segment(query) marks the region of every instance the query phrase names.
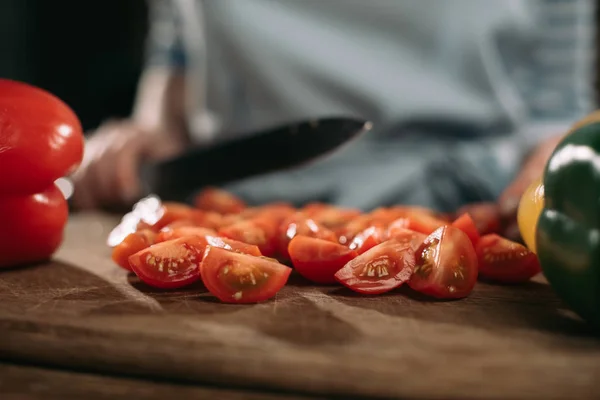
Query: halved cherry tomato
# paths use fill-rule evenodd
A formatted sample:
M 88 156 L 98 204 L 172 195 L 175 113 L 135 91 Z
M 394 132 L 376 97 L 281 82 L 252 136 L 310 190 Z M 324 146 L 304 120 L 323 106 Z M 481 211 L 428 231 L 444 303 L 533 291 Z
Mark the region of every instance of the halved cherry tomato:
M 464 206 L 458 210 L 457 215 L 461 215 L 467 213 L 470 215 L 474 222 L 480 235 L 484 235 L 492 233 L 499 233 L 502 227 L 500 209 L 495 203 L 485 203 L 475 203 Z
M 61 191 L 53 183 L 48 189 L 40 193 L 24 196 L 14 196 L 0 197 L 0 267 L 6 267 L 42 261 L 50 258 L 62 243 L 63 237 L 63 232 L 68 216 L 68 208 L 67 203 Z M 12 171 L 3 171 L 0 175 L 10 175 Z
M 427 237 L 425 234 L 405 228 L 391 226 L 387 233 L 388 238 L 392 238 L 398 242 L 407 245 L 416 253 L 419 248 Z
M 522 245 L 501 237 L 495 234 L 489 234 L 482 237 L 479 242 L 476 249 L 479 263 L 479 270 L 480 276 L 495 281 L 505 283 L 519 283 L 527 281 L 541 271 L 539 260 L 535 254 Z
M 408 283 L 411 288 L 421 293 L 437 298 L 446 299 L 466 297 L 470 294 L 476 282 L 478 271 L 476 253 L 468 236 L 458 228 L 450 226 L 444 226 L 436 230 L 427 237 L 416 253 L 416 264 L 413 276 Z
M 232 214 L 240 212 L 246 208 L 244 201 L 231 193 L 214 187 L 204 188 L 195 198 L 194 203 L 195 207 L 202 210 L 216 212 L 222 214 Z
M 356 251 L 352 250 L 345 246 L 335 242 L 304 236 L 296 236 L 290 242 L 288 249 L 291 261 L 296 270 L 305 278 L 313 282 L 323 284 L 331 284 L 336 282 L 334 274 L 348 262 L 353 259 L 358 255 Z
M 384 224 L 375 221 L 373 217 L 369 214 L 365 214 L 353 219 L 343 226 L 336 229 L 335 232 L 336 235 L 340 244 L 349 245 L 352 241 L 356 235 L 370 227 L 375 226 L 380 226 Z
M 136 229 L 149 229 L 157 232 L 164 227 L 178 220 L 185 220 L 200 221 L 205 220 L 205 213 L 202 212 L 184 204 L 171 202 L 164 202 L 156 210 L 149 210 L 141 216 Z
M 296 213 L 283 221 L 279 226 L 277 240 L 278 250 L 281 256 L 287 259 L 289 258 L 288 247 L 291 240 L 297 236 L 306 236 L 331 241 L 337 243 L 337 237 L 332 231 L 324 227 L 312 219 L 301 213 Z
M 379 226 L 373 226 L 368 228 L 356 235 L 350 243 L 348 247 L 353 250 L 356 250 L 358 254 L 361 254 L 373 247 L 383 242 L 388 238 L 387 234 L 387 230 L 383 227 Z
M 70 175 L 83 159 L 84 138 L 79 119 L 70 107 L 54 95 L 44 90 L 25 83 L 0 78 L 0 190 L 2 195 L 28 195 L 46 190 L 59 178 Z
M 360 215 L 361 213 L 360 211 L 355 209 L 341 208 L 330 206 L 317 211 L 314 211 L 311 215 L 312 219 L 313 219 L 324 227 L 330 229 L 335 229 L 346 224 L 347 223 Z
M 151 286 L 166 289 L 178 288 L 186 286 L 196 281 L 200 278 L 199 264 L 202 258 L 204 248 L 199 248 L 196 237 L 185 237 L 155 244 L 130 256 L 129 261 L 131 268 L 142 281 Z
M 266 256 L 270 256 L 274 255 L 276 251 L 277 233 L 278 224 L 274 221 L 264 217 L 256 217 L 249 220 L 244 220 L 222 228 L 218 232 L 219 235 L 246 243 L 258 246 L 262 254 Z
M 209 235 L 216 235 L 216 232 L 214 230 L 207 228 L 195 226 L 184 226 L 173 228 L 168 226 L 160 230 L 156 238 L 156 242 L 162 242 L 183 237 L 192 236 L 199 236 L 203 237 Z
M 474 246 L 476 246 L 480 238 L 480 236 L 476 225 L 471 217 L 468 213 L 464 213 L 455 220 L 451 225 L 458 228 L 464 232 L 469 238 Z
M 378 294 L 387 292 L 398 287 L 411 278 L 415 264 L 415 256 L 410 247 L 393 239 L 391 239 L 374 247 L 350 261 L 341 269 L 335 275 L 335 279 L 345 286 L 356 292 L 364 294 Z
M 419 232 L 429 235 L 430 234 L 437 229 L 447 224 L 442 220 L 427 213 L 420 212 L 416 211 L 413 211 L 407 214 L 408 224 L 407 228 Z
M 130 234 L 120 243 L 115 247 L 113 248 L 112 255 L 112 260 L 118 265 L 127 270 L 131 270 L 131 267 L 129 263 L 129 257 L 138 252 L 147 248 L 155 243 L 156 233 L 148 229 L 144 229 Z
M 288 267 L 271 259 L 232 252 L 221 248 L 208 246 L 204 254 L 201 269 L 202 279 L 208 291 L 222 301 L 228 303 L 255 303 L 267 300 L 275 296 L 286 283 L 292 270 Z

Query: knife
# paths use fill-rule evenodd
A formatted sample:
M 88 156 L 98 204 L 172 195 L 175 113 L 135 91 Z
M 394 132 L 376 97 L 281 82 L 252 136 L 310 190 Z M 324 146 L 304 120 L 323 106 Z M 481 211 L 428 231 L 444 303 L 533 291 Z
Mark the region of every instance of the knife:
M 288 169 L 312 162 L 326 156 L 370 130 L 373 123 L 361 119 L 341 117 L 331 117 L 301 122 L 280 126 L 208 147 L 192 149 L 177 157 L 160 162 L 143 164 L 140 173 L 144 197 L 152 195 L 166 201 L 179 201 L 184 202 L 196 191 L 206 186 L 219 185 L 238 180 L 271 172 Z M 60 178 L 57 184 L 67 199 L 71 198 L 73 191 L 73 184 L 69 178 Z
M 156 163 L 143 165 L 141 169 L 141 178 L 145 195 L 153 194 L 166 201 L 184 201 L 194 192 L 206 186 L 218 185 L 250 177 L 287 169 L 305 164 L 325 156 L 371 129 L 372 123 L 359 119 L 337 117 L 311 120 L 273 128 L 259 133 L 245 135 L 241 138 L 224 142 L 207 148 L 194 148 L 175 158 Z

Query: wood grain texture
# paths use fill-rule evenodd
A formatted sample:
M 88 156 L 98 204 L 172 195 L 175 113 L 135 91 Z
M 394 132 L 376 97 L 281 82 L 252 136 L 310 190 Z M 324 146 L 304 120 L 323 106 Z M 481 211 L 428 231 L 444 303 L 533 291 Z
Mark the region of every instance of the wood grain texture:
M 497 286 L 479 283 L 469 299 L 446 302 L 425 301 L 405 289 L 379 297 L 356 296 L 340 287 L 314 287 L 295 276 L 274 300 L 258 305 L 228 305 L 218 303 L 200 284 L 186 290 L 160 291 L 149 288 L 111 263 L 104 241 L 115 220 L 92 214 L 73 217 L 68 228 L 66 242 L 53 263 L 0 272 L 0 358 L 133 376 L 249 388 L 261 388 L 315 395 L 346 397 L 350 394 L 373 398 L 448 399 L 598 399 L 597 383 L 600 379 L 600 341 L 585 324 L 567 312 L 543 279 L 521 286 Z
M 4 400 L 78 400 L 82 399 L 91 400 L 154 400 L 177 399 L 207 399 L 230 400 L 306 400 L 308 397 L 280 395 L 276 394 L 230 390 L 152 381 L 119 377 L 114 377 L 35 367 L 0 363 L 0 397 Z

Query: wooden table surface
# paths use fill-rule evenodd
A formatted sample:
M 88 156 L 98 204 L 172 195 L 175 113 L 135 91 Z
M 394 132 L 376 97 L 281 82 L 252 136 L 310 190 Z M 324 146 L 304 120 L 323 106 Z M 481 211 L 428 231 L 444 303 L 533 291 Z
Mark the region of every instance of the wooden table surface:
M 600 338 L 564 307 L 542 278 L 523 286 L 498 286 L 480 283 L 468 299 L 444 302 L 426 301 L 402 289 L 384 296 L 362 298 L 341 287 L 313 287 L 296 275 L 274 300 L 259 305 L 230 305 L 218 303 L 200 284 L 186 290 L 158 291 L 146 286 L 111 262 L 104 241 L 115 220 L 99 214 L 85 214 L 72 217 L 63 247 L 51 263 L 0 272 L 0 398 L 84 398 L 185 398 L 205 396 L 218 399 L 263 398 L 352 397 L 419 399 L 600 399 Z

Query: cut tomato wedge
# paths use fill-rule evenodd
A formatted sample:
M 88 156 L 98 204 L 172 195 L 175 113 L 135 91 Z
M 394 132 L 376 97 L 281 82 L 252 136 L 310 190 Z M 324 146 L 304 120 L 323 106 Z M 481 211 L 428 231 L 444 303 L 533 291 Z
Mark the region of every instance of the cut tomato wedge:
M 180 288 L 188 285 L 194 282 L 200 278 L 199 264 L 202 258 L 202 252 L 203 248 L 199 247 L 196 237 L 186 237 L 155 244 L 129 257 L 129 263 L 132 269 L 140 279 L 147 284 L 154 287 L 166 289 Z
M 479 234 L 483 235 L 500 232 L 502 226 L 500 210 L 497 204 L 483 202 L 485 203 L 475 203 L 464 206 L 458 210 L 457 216 L 467 213 L 471 216 L 477 228 Z
M 356 292 L 364 294 L 379 294 L 387 292 L 398 287 L 411 278 L 415 264 L 415 256 L 410 247 L 393 239 L 391 239 L 374 247 L 350 261 L 341 269 L 335 275 L 335 279 L 345 286 Z
M 456 227 L 444 226 L 436 230 L 427 237 L 416 253 L 416 264 L 414 273 L 408 284 L 413 289 L 421 293 L 440 299 L 449 299 L 466 297 L 470 294 L 476 282 L 478 273 L 477 258 L 472 243 L 466 234 Z
M 289 259 L 288 247 L 291 240 L 297 236 L 306 236 L 331 241 L 337 243 L 337 236 L 330 230 L 324 227 L 312 219 L 301 213 L 296 213 L 283 221 L 280 225 L 277 238 L 279 254 L 284 258 Z
M 360 210 L 353 209 L 341 208 L 330 206 L 317 211 L 313 211 L 311 218 L 324 227 L 328 229 L 335 229 L 341 227 L 361 214 Z
M 417 251 L 427 237 L 425 234 L 405 228 L 401 228 L 397 226 L 391 226 L 388 230 L 387 237 L 395 239 L 397 242 L 408 245 L 416 254 Z
M 146 229 L 140 231 L 134 232 L 125 237 L 123 241 L 113 248 L 112 255 L 112 260 L 118 265 L 127 270 L 131 270 L 131 267 L 129 263 L 129 257 L 138 252 L 147 248 L 155 243 L 156 233 L 150 230 Z
M 468 213 L 464 213 L 453 222 L 452 225 L 453 226 L 460 229 L 462 231 L 468 236 L 474 246 L 476 246 L 480 238 L 479 234 L 478 229 L 470 215 Z
M 313 282 L 323 284 L 331 284 L 336 282 L 334 274 L 348 262 L 353 259 L 358 255 L 356 251 L 352 250 L 345 246 L 335 242 L 303 236 L 296 236 L 290 242 L 288 250 L 293 265 L 300 275 Z
M 373 226 L 368 228 L 356 235 L 350 243 L 348 247 L 353 250 L 356 250 L 358 254 L 361 254 L 375 246 L 383 242 L 388 238 L 386 229 L 380 226 Z
M 521 283 L 529 280 L 541 271 L 539 260 L 535 253 L 532 252 L 524 246 L 520 244 L 501 237 L 495 234 L 489 234 L 484 236 L 480 239 L 476 248 L 479 264 L 479 272 L 481 277 L 503 283 Z
M 240 212 L 246 208 L 244 201 L 231 193 L 224 190 L 213 187 L 209 187 L 202 190 L 194 199 L 194 203 L 195 207 L 202 210 L 216 212 L 220 214 L 234 214 Z
M 447 224 L 446 222 L 442 220 L 427 213 L 417 211 L 413 211 L 407 214 L 408 224 L 407 228 L 415 231 L 423 233 L 428 235 L 437 229 Z
M 255 303 L 265 301 L 275 296 L 286 283 L 292 270 L 288 267 L 271 259 L 232 252 L 221 248 L 208 246 L 205 251 L 201 269 L 202 280 L 209 292 L 222 301 L 228 303 Z
M 156 242 L 162 242 L 183 237 L 192 236 L 198 236 L 203 237 L 209 235 L 216 235 L 215 231 L 211 229 L 197 226 L 184 226 L 173 228 L 168 226 L 160 230 L 156 238 Z
M 266 256 L 271 256 L 275 254 L 276 250 L 278 224 L 274 221 L 264 217 L 256 217 L 249 220 L 244 220 L 222 228 L 218 232 L 219 236 L 222 236 L 242 242 L 258 246 L 262 254 Z

